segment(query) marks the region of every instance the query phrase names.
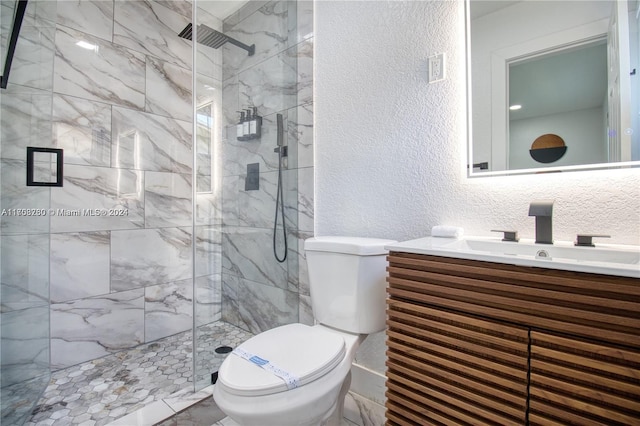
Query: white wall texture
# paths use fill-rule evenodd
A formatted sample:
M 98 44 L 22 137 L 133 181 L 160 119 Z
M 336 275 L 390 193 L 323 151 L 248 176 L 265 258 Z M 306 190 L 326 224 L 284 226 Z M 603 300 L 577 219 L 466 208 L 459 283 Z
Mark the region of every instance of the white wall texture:
M 491 229 L 517 229 L 523 238 L 534 237 L 534 219 L 527 216 L 529 203 L 536 199 L 555 199 L 554 234 L 556 240 L 573 240 L 578 232 L 594 232 L 612 235 L 609 243 L 640 244 L 640 169 L 586 171 L 533 175 L 467 179 L 466 174 L 466 153 L 464 9 L 462 1 L 320 1 L 315 10 L 315 234 L 382 237 L 405 240 L 429 235 L 432 226 L 442 224 L 463 226 L 467 235 L 492 235 Z M 427 84 L 427 57 L 440 52 L 447 54 L 447 80 Z M 384 371 L 384 340 L 376 335 L 360 352 L 359 356 L 370 360 L 375 370 Z
M 577 232 L 598 232 L 612 235 L 611 243 L 640 244 L 640 169 L 586 171 L 555 174 L 481 178 L 467 179 L 466 174 L 466 140 L 463 5 L 461 1 L 361 1 L 343 2 L 319 1 L 316 9 L 315 86 L 315 153 L 316 157 L 315 230 L 317 235 L 337 234 L 391 238 L 405 240 L 428 235 L 432 226 L 442 224 L 464 226 L 466 234 L 491 235 L 490 228 L 507 227 L 519 230 L 522 237 L 534 237 L 534 219 L 527 216 L 529 202 L 539 198 L 555 198 L 554 231 L 556 240 L 573 240 Z M 427 56 L 439 52 L 446 52 L 448 77 L 445 81 L 427 84 Z

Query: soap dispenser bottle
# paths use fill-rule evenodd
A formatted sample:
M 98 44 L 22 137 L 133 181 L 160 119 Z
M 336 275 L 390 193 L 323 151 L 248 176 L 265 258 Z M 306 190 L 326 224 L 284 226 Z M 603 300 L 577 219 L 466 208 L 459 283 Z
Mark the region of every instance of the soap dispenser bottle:
M 251 109 L 247 109 L 245 113 L 245 120 L 243 123 L 243 128 L 244 140 L 248 140 L 252 139 L 250 133 Z
M 243 111 L 238 111 L 240 114 L 240 118 L 236 126 L 237 140 L 242 141 L 248 140 L 247 139 L 244 131 L 245 123 L 246 123 L 245 112 Z
M 249 122 L 249 131 L 251 139 L 258 139 L 261 137 L 261 133 L 262 117 L 257 115 L 257 107 L 253 107 L 253 113 Z

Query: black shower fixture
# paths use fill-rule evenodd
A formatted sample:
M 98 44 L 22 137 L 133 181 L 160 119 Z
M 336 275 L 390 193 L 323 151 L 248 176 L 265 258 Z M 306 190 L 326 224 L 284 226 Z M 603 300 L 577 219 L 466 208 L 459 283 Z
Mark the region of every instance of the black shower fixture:
M 237 46 L 247 51 L 249 56 L 253 56 L 255 52 L 255 44 L 249 46 L 222 33 L 203 24 L 197 25 L 197 38 L 198 43 L 217 49 L 228 42 Z M 180 37 L 190 40 L 192 40 L 193 30 L 192 23 L 189 23 L 179 34 Z

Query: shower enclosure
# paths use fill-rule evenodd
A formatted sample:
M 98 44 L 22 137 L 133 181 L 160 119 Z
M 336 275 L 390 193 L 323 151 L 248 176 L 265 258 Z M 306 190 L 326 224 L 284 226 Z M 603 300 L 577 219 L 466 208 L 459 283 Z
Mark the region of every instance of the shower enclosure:
M 23 424 L 36 411 L 48 409 L 39 398 L 54 382 L 57 373 L 119 353 L 184 333 L 192 348 L 192 366 L 185 387 L 197 390 L 211 384 L 211 376 L 225 355 L 216 353 L 211 342 L 233 341 L 233 330 L 255 333 L 290 322 L 310 321 L 308 293 L 299 243 L 313 232 L 312 83 L 312 2 L 278 1 L 250 1 L 237 10 L 221 14 L 214 1 L 47 1 L 29 0 L 6 89 L 0 91 L 0 207 L 2 424 Z M 63 149 L 64 163 L 62 186 L 26 186 L 26 147 Z M 216 48 L 179 37 L 179 33 L 191 22 L 196 38 L 199 24 L 256 49 L 253 55 L 229 41 Z M 237 139 L 238 110 L 255 109 L 262 120 L 260 137 L 246 141 Z M 274 230 L 280 160 L 288 258 L 282 263 L 275 259 L 272 248 L 275 231 L 277 249 L 283 251 L 282 217 Z M 55 157 L 45 153 L 35 157 L 33 175 L 42 182 L 56 181 Z M 1 0 L 3 55 L 16 1 Z M 288 155 L 279 160 L 277 148 L 277 114 L 283 117 L 283 142 Z

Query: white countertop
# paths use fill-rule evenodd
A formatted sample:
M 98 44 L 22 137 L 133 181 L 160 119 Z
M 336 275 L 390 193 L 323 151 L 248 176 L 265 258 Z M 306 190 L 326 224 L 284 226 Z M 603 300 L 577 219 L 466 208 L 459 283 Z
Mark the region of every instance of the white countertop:
M 466 237 L 461 239 L 433 237 L 427 237 L 388 245 L 384 247 L 390 251 L 430 255 L 535 267 L 610 275 L 640 278 L 640 246 L 622 245 L 598 244 L 594 247 L 576 247 L 570 242 L 556 242 L 552 245 L 546 244 L 537 244 L 532 240 L 522 239 L 518 242 L 503 242 L 498 238 L 476 237 Z M 547 254 L 546 258 L 541 256 Z

